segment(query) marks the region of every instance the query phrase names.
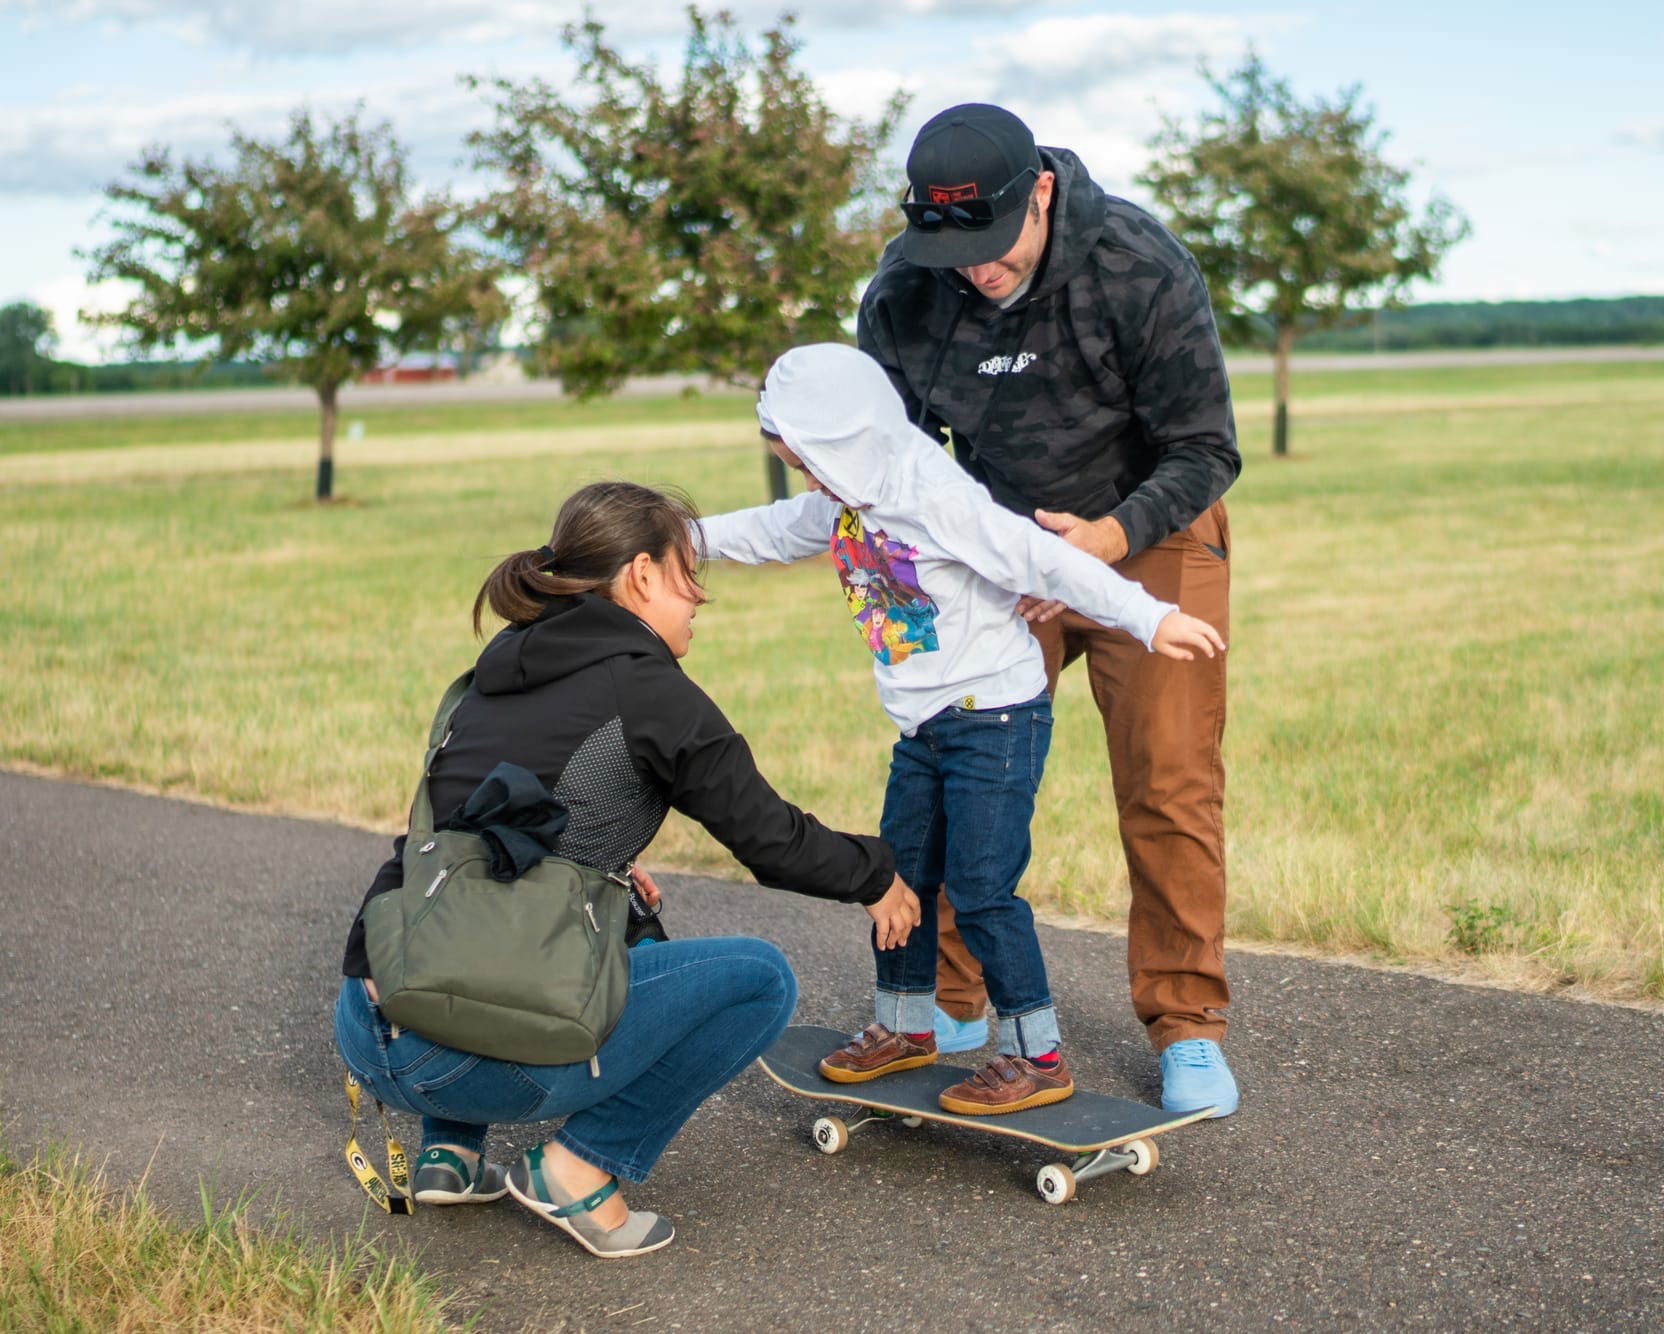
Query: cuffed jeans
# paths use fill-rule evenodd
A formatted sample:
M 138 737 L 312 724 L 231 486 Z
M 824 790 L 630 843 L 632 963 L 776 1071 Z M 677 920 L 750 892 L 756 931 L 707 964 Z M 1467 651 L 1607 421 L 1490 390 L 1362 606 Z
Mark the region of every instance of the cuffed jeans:
M 1093 696 L 1103 721 L 1121 837 L 1130 877 L 1127 962 L 1133 1006 L 1157 1051 L 1181 1039 L 1223 1039 L 1230 996 L 1223 963 L 1226 884 L 1223 811 L 1225 782 L 1221 745 L 1226 716 L 1227 656 L 1181 662 L 1148 652 L 1126 632 L 1110 630 L 1071 611 L 1048 623 L 1031 626 L 1044 651 L 1051 688 L 1066 665 L 1084 655 Z M 1225 505 L 1221 500 L 1185 529 L 1113 567 L 1154 594 L 1207 621 L 1229 638 L 1230 532 Z M 982 1013 L 984 990 L 970 940 L 959 941 L 946 921 L 942 929 L 939 992 L 944 1010 L 962 1021 Z
M 1045 1055 L 1059 1044 L 1058 1026 L 1030 905 L 1015 893 L 1031 855 L 1030 822 L 1050 743 L 1053 716 L 1048 696 L 994 710 L 947 707 L 894 744 L 880 832 L 895 852 L 898 872 L 919 895 L 923 918 L 904 946 L 876 952 L 878 1021 L 896 1032 L 928 1032 L 933 1027 L 937 966 L 937 888 L 944 886 L 965 944 L 979 961 L 999 1021 L 999 1050 L 1021 1056 Z
M 362 978 L 344 978 L 335 1012 L 335 1037 L 345 1063 L 362 1085 L 386 1105 L 423 1117 L 423 1147 L 442 1142 L 481 1152 L 492 1123 L 527 1123 L 565 1117 L 553 1139 L 601 1170 L 638 1182 L 644 1180 L 665 1147 L 702 1101 L 734 1078 L 773 1042 L 789 1021 L 796 1005 L 797 983 L 785 956 L 769 942 L 744 937 L 678 940 L 635 947 L 630 952 L 631 982 L 624 1014 L 598 1053 L 599 1076 L 589 1064 L 529 1065 L 491 1059 L 449 1048 L 391 1024 L 369 1000 Z

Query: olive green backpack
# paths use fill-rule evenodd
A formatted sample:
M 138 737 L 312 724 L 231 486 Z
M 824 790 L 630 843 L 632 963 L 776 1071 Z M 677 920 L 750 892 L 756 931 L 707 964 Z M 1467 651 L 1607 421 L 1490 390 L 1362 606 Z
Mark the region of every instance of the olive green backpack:
M 487 845 L 478 833 L 434 829 L 428 780 L 435 758 L 450 738 L 449 721 L 473 680 L 471 670 L 450 685 L 435 716 L 403 854 L 404 885 L 371 898 L 364 910 L 366 947 L 382 1013 L 390 1020 L 440 1044 L 484 1056 L 527 1064 L 563 1064 L 593 1059 L 624 1010 L 630 971 L 625 939 L 629 916 L 628 879 L 550 855 L 511 883 L 491 878 Z

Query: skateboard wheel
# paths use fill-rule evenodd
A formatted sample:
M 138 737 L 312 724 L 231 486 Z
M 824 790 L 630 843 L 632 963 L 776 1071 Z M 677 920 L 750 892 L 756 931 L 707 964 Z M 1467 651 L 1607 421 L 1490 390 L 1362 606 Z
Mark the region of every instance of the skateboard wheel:
M 908 1128 L 916 1128 L 923 1124 L 923 1118 L 918 1116 L 904 1116 L 901 1123 Z
M 824 1154 L 835 1154 L 841 1152 L 848 1144 L 849 1132 L 845 1123 L 840 1118 L 828 1116 L 817 1119 L 813 1126 L 812 1135 L 816 1147 Z
M 1122 1146 L 1124 1151 L 1133 1155 L 1135 1161 L 1125 1169 L 1133 1175 L 1144 1175 L 1154 1170 L 1160 1162 L 1160 1153 L 1157 1143 L 1152 1139 L 1134 1139 Z
M 1048 1204 L 1061 1205 L 1072 1199 L 1076 1191 L 1076 1178 L 1069 1168 L 1060 1164 L 1052 1164 L 1041 1169 L 1037 1178 L 1037 1187 L 1040 1195 Z

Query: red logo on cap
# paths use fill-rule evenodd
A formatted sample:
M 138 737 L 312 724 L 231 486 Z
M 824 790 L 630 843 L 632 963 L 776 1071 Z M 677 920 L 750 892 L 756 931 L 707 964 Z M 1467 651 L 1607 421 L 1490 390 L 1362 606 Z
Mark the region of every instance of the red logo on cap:
M 927 188 L 930 202 L 940 204 L 945 204 L 978 197 L 978 186 L 974 182 L 955 186 L 942 186 L 932 185 Z

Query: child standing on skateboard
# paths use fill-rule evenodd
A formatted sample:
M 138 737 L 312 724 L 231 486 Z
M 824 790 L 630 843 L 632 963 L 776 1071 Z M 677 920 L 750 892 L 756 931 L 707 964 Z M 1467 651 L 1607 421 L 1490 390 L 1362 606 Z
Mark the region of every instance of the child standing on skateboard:
M 896 853 L 898 872 L 918 893 L 924 918 L 900 948 L 877 950 L 876 1022 L 821 1061 L 821 1073 L 836 1082 L 860 1082 L 935 1061 L 936 892 L 947 893 L 965 942 L 982 965 L 998 1021 L 998 1058 L 940 1095 L 943 1108 L 963 1114 L 998 1114 L 1064 1100 L 1073 1092 L 1031 909 L 1015 892 L 1031 853 L 1029 825 L 1050 742 L 1052 719 L 1041 649 L 1015 608 L 1024 593 L 1056 599 L 1174 659 L 1216 654 L 1226 647 L 1216 631 L 998 504 L 930 438 L 909 424 L 901 401 L 879 364 L 848 345 L 820 344 L 789 351 L 770 370 L 757 410 L 764 437 L 783 463 L 803 473 L 808 490 L 792 499 L 701 520 L 707 555 L 751 563 L 798 560 L 830 549 L 857 631 L 872 654 L 880 702 L 901 733 L 893 750 L 880 832 Z

